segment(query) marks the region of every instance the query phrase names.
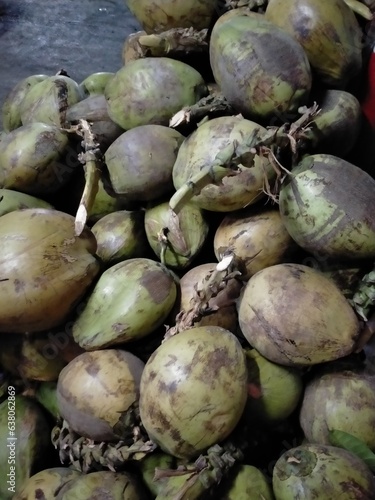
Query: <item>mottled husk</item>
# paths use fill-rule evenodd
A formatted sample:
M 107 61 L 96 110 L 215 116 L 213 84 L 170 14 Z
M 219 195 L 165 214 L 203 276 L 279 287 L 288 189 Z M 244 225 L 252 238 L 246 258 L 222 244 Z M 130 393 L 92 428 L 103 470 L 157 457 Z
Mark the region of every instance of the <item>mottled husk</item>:
M 332 0 L 328 2 L 324 0 L 270 0 L 264 17 L 284 30 L 296 39 L 302 46 L 312 66 L 318 74 L 321 81 L 329 86 L 344 87 L 348 81 L 358 74 L 362 64 L 361 43 L 362 33 L 355 15 L 350 7 L 343 0 Z
M 234 16 L 229 18 L 224 22 L 218 22 L 213 29 L 210 42 L 210 61 L 214 76 L 228 102 L 240 113 L 247 117 L 265 122 L 273 118 L 282 117 L 287 118 L 296 114 L 298 107 L 307 103 L 312 83 L 312 78 L 309 62 L 300 44 L 293 39 L 288 33 L 267 20 L 262 16 Z
M 375 187 L 375 180 L 368 174 L 354 165 L 336 156 L 325 154 L 307 155 L 285 180 L 280 191 L 279 206 L 282 219 L 289 233 L 299 246 L 323 260 L 328 258 L 352 260 L 356 259 L 375 258 L 375 199 L 374 195 Z
M 132 405 L 138 401 L 140 380 L 144 365 L 141 360 L 129 352 L 113 349 L 102 351 L 86 352 L 73 359 L 60 373 L 57 386 L 57 400 L 59 413 L 68 423 L 71 429 L 80 435 L 96 441 L 119 441 L 127 434 L 133 430 L 126 428 L 127 414 L 131 409 Z M 97 400 L 93 400 L 91 391 L 95 391 Z M 79 384 L 74 383 L 79 379 Z
M 336 285 L 319 272 L 306 266 L 297 264 L 278 264 L 262 270 L 250 278 L 244 289 L 238 305 L 239 322 L 241 330 L 250 344 L 269 360 L 287 366 L 309 366 L 346 356 L 353 351 L 359 332 L 359 322 L 353 310 Z
M 375 483 L 373 475 L 363 461 L 348 451 L 335 447 L 316 444 L 306 444 L 289 450 L 280 457 L 275 466 L 273 473 L 273 487 L 276 500 L 289 500 L 300 495 L 304 498 L 319 498 L 319 500 L 332 500 L 332 498 L 341 498 L 374 500 Z
M 246 367 L 244 353 L 238 340 L 231 332 L 214 326 L 192 328 L 182 332 L 165 341 L 149 358 L 142 375 L 140 391 L 140 415 L 144 426 L 151 439 L 165 451 L 176 457 L 189 458 L 195 457 L 208 447 L 223 440 L 233 431 L 243 412 L 247 394 Z

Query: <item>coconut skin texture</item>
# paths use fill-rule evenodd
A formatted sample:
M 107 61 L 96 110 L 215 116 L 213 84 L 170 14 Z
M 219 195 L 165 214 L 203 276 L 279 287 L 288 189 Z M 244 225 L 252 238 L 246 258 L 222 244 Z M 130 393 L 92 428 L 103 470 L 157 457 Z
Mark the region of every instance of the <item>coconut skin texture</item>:
M 346 432 L 361 440 L 371 449 L 375 452 L 375 377 L 364 371 L 358 370 L 323 370 L 315 374 L 314 378 L 307 383 L 305 390 L 300 412 L 300 423 L 306 438 L 310 442 L 325 444 L 331 444 L 330 437 L 330 430 L 336 430 Z
M 78 238 L 74 233 L 74 216 L 52 209 L 31 208 L 6 214 L 0 217 L 0 230 L 2 241 L 0 264 L 0 273 L 8 279 L 2 282 L 1 291 L 1 301 L 8 305 L 0 313 L 0 332 L 10 333 L 41 332 L 63 324 L 89 288 L 100 271 L 100 264 L 95 254 L 97 246 L 95 238 L 87 226 Z
M 72 360 L 60 373 L 57 386 L 57 402 L 60 415 L 66 420 L 71 428 L 80 435 L 99 442 L 104 441 L 116 441 L 121 439 L 124 424 L 122 419 L 128 410 L 139 399 L 139 386 L 144 364 L 140 359 L 127 351 L 116 349 L 107 349 L 103 351 L 84 352 Z M 96 399 L 92 398 L 92 390 L 96 395 Z M 79 385 L 75 382 L 79 380 Z
M 215 79 L 229 103 L 244 117 L 265 122 L 276 116 L 287 116 L 297 112 L 299 106 L 307 104 L 312 82 L 310 65 L 306 55 L 300 44 L 287 33 L 276 25 L 259 16 L 233 16 L 222 22 L 216 23 L 212 31 L 210 43 L 210 62 Z
M 125 132 L 110 145 L 105 154 L 105 160 L 112 189 L 117 194 L 124 195 L 128 200 L 145 201 L 151 201 L 173 192 L 172 171 L 179 148 L 185 138 L 180 133 L 166 126 L 151 124 L 133 128 Z
M 175 302 L 177 293 L 175 278 L 166 266 L 151 259 L 139 257 L 125 260 L 108 268 L 100 277 L 96 284 L 81 313 L 72 326 L 72 333 L 76 342 L 87 351 L 91 351 L 139 339 L 152 333 L 165 321 Z
M 341 448 L 316 444 L 306 444 L 289 450 L 282 455 L 276 463 L 273 473 L 273 489 L 276 500 L 307 499 L 331 500 L 337 498 L 359 500 L 375 500 L 375 483 L 373 475 L 365 463 L 355 455 Z
M 281 219 L 280 214 L 278 210 L 266 210 L 254 211 L 250 206 L 250 209 L 245 209 L 225 216 L 216 230 L 214 238 L 214 247 L 215 255 L 217 259 L 227 251 L 233 251 L 238 259 L 240 259 L 246 270 L 241 279 L 247 279 L 262 269 L 280 263 L 291 254 L 295 246 L 293 241 Z
M 132 61 L 123 66 L 106 85 L 105 92 L 108 108 L 108 113 L 111 119 L 126 131 L 137 126 L 149 124 L 169 125 L 169 120 L 183 107 L 195 104 L 198 100 L 207 95 L 208 91 L 203 78 L 198 71 L 183 62 L 164 57 L 153 57 Z
M 329 257 L 333 259 L 349 260 L 375 258 L 375 199 L 374 195 L 375 187 L 375 180 L 368 174 L 354 165 L 336 156 L 327 154 L 307 155 L 286 179 L 280 191 L 279 206 L 281 216 L 287 230 L 298 245 L 319 258 Z
M 269 0 L 266 11 L 265 18 L 281 28 L 301 44 L 312 66 L 323 83 L 330 87 L 343 88 L 349 80 L 359 73 L 362 63 L 362 31 L 352 9 L 342 0 L 291 0 Z
M 247 397 L 247 372 L 244 352 L 237 338 L 230 332 L 219 327 L 208 326 L 188 329 L 169 339 L 156 349 L 147 362 L 141 379 L 140 394 L 140 416 L 148 435 L 166 452 L 176 457 L 189 459 L 197 456 L 210 446 L 225 439 L 234 429 L 242 415 Z
M 217 7 L 217 0 L 125 0 L 129 9 L 139 22 L 147 33 L 155 33 L 165 31 L 174 28 L 193 28 L 197 30 L 201 30 L 209 27 L 213 16 Z
M 350 354 L 353 350 L 359 331 L 359 322 L 353 310 L 344 296 L 335 284 L 318 271 L 303 265 L 295 264 L 279 264 L 262 270 L 251 277 L 244 288 L 238 304 L 239 324 L 242 332 L 250 345 L 271 361 L 287 366 L 309 366 L 324 362 L 331 361 Z

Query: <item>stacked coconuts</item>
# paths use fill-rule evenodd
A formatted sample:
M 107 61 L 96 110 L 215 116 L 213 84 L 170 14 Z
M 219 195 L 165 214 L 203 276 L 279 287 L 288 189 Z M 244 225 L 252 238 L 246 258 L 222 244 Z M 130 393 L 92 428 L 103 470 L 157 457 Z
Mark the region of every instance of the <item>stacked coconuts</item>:
M 375 246 L 375 182 L 371 168 L 374 159 L 359 101 L 367 68 L 367 48 L 362 42 L 371 12 L 366 2 L 335 0 L 278 0 L 247 2 L 128 0 L 128 6 L 145 30 L 131 35 L 124 44 L 123 64 L 116 73 L 95 73 L 79 83 L 62 71 L 54 76 L 33 75 L 16 84 L 3 105 L 3 131 L 0 137 L 0 289 L 1 443 L 9 437 L 9 402 L 14 400 L 16 451 L 10 462 L 6 446 L 0 452 L 1 499 L 196 499 L 375 499 L 375 358 L 371 345 Z

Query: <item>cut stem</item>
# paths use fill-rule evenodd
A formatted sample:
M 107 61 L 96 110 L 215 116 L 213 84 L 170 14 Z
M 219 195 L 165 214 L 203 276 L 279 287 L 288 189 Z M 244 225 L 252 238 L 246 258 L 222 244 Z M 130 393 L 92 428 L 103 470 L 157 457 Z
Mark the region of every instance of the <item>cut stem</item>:
M 123 50 L 123 60 L 125 64 L 133 60 L 148 57 L 155 57 L 172 56 L 176 57 L 192 53 L 208 53 L 208 44 L 207 29 L 199 30 L 195 30 L 192 28 L 174 28 L 158 34 L 152 34 L 148 35 L 143 31 L 138 32 L 129 36 L 125 42 Z
M 76 236 L 80 236 L 83 231 L 87 221 L 89 211 L 92 209 L 99 186 L 99 181 L 101 177 L 101 171 L 100 164 L 102 155 L 97 141 L 89 123 L 85 120 L 81 119 L 76 127 L 73 128 L 77 134 L 83 137 L 82 145 L 85 151 L 79 155 L 79 160 L 84 164 L 85 178 L 85 187 L 77 211 L 75 219 L 75 232 Z
M 167 330 L 164 337 L 163 342 L 182 331 L 193 327 L 195 323 L 199 321 L 205 316 L 213 312 L 209 304 L 210 300 L 216 297 L 227 285 L 229 280 L 241 275 L 237 265 L 237 260 L 232 252 L 227 252 L 221 259 L 214 270 L 208 273 L 206 277 L 201 281 L 200 286 L 196 283 L 195 290 L 195 295 L 193 303 L 190 309 L 186 311 L 182 310 L 176 317 L 176 324 Z
M 235 443 L 230 440 L 228 440 L 221 445 L 217 444 L 210 447 L 205 454 L 200 455 L 194 463 L 182 466 L 175 470 L 166 470 L 156 469 L 155 474 L 154 481 L 163 480 L 163 485 L 155 500 L 163 500 L 167 499 L 176 500 L 181 500 L 187 498 L 193 500 L 201 498 L 206 498 L 201 495 L 207 494 L 211 488 L 217 486 L 233 467 L 244 459 L 243 451 L 247 446 L 246 440 L 242 439 L 242 443 Z
M 194 196 L 199 194 L 203 188 L 212 183 L 218 183 L 225 177 L 236 174 L 235 172 L 229 168 L 224 167 L 217 165 L 203 168 L 199 173 L 194 176 L 181 187 L 171 198 L 169 204 L 171 208 L 177 215 L 182 209 Z
M 354 13 L 359 15 L 365 19 L 369 21 L 371 21 L 373 17 L 373 15 L 369 7 L 366 5 L 361 1 L 355 0 L 344 0 L 345 3 L 351 8 Z
M 315 103 L 311 108 L 305 108 L 301 110 L 302 115 L 299 119 L 292 123 L 286 123 L 280 127 L 273 127 L 268 129 L 263 138 L 259 139 L 255 131 L 241 143 L 234 141 L 220 151 L 216 156 L 212 164 L 208 166 L 204 166 L 200 171 L 179 188 L 170 200 L 169 204 L 171 209 L 177 214 L 183 207 L 187 203 L 205 187 L 210 184 L 216 184 L 222 181 L 225 177 L 239 173 L 244 168 L 250 168 L 254 166 L 254 161 L 255 155 L 264 155 L 264 153 L 274 155 L 276 150 L 290 148 L 292 152 L 293 160 L 294 164 L 298 158 L 298 150 L 297 143 L 298 139 L 304 135 L 311 122 L 318 112 L 318 107 Z
M 219 93 L 214 93 L 201 99 L 195 104 L 191 106 L 185 107 L 176 113 L 170 120 L 169 126 L 173 128 L 177 127 L 182 124 L 192 123 L 196 124 L 204 119 L 210 119 L 215 117 L 236 115 L 235 111 L 225 98 L 223 94 Z

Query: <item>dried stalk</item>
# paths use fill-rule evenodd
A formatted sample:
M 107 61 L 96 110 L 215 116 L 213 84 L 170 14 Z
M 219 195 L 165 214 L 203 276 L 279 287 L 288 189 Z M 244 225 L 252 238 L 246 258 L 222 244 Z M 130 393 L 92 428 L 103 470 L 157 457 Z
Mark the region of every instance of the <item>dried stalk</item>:
M 210 300 L 218 295 L 227 285 L 228 281 L 240 275 L 234 253 L 228 252 L 220 261 L 217 265 L 215 270 L 209 273 L 201 283 L 201 286 L 195 285 L 195 295 L 191 309 L 186 311 L 182 310 L 176 317 L 176 324 L 167 330 L 164 337 L 163 342 L 182 331 L 193 327 L 195 323 L 199 321 L 205 316 L 214 312 L 216 309 L 211 308 L 209 304 Z
M 148 35 L 143 31 L 132 34 L 126 39 L 123 50 L 123 62 L 126 64 L 131 61 L 147 57 L 161 57 L 165 56 L 172 57 L 177 57 L 189 54 L 208 53 L 208 44 L 207 29 L 198 31 L 192 28 L 174 28 L 158 34 L 152 34 Z
M 54 447 L 59 450 L 59 456 L 62 463 L 71 465 L 78 470 L 87 473 L 96 470 L 109 470 L 113 471 L 122 470 L 128 461 L 133 460 L 141 460 L 145 455 L 154 451 L 158 446 L 150 440 L 140 420 L 138 404 L 134 404 L 122 417 L 121 430 L 122 439 L 115 443 L 111 442 L 96 442 L 91 439 L 81 436 L 73 431 L 65 420 L 54 427 L 51 436 Z
M 194 463 L 185 466 L 181 466 L 174 470 L 155 469 L 154 481 L 163 480 L 163 486 L 155 500 L 193 500 L 204 497 L 211 488 L 217 486 L 231 469 L 235 465 L 243 460 L 243 451 L 247 446 L 247 441 L 243 439 L 237 443 L 229 439 L 221 445 L 217 444 L 209 448 L 204 455 L 200 455 Z
M 170 127 L 175 128 L 183 124 L 187 124 L 192 123 L 196 124 L 205 119 L 209 119 L 221 116 L 227 116 L 236 115 L 235 111 L 225 98 L 223 94 L 219 92 L 215 92 L 201 99 L 195 104 L 191 106 L 185 107 L 176 113 L 171 119 L 169 125 Z
M 84 189 L 75 218 L 75 233 L 78 237 L 83 231 L 88 218 L 88 214 L 94 204 L 95 198 L 99 188 L 99 182 L 101 175 L 101 167 L 102 155 L 99 144 L 96 140 L 96 138 L 92 131 L 91 126 L 87 120 L 81 119 L 77 125 L 67 130 L 70 132 L 74 132 L 83 138 L 82 145 L 84 152 L 78 155 L 79 161 L 84 165 L 85 177 L 85 185 Z
M 212 164 L 205 167 L 178 189 L 169 202 L 170 207 L 176 214 L 190 201 L 192 197 L 199 194 L 205 186 L 221 182 L 224 177 L 238 174 L 243 168 L 250 168 L 254 166 L 254 159 L 256 155 L 269 157 L 280 179 L 288 173 L 276 160 L 276 154 L 281 150 L 289 149 L 292 154 L 292 165 L 296 164 L 298 160 L 298 149 L 297 144 L 300 139 L 305 138 L 306 132 L 310 126 L 313 118 L 320 112 L 316 103 L 310 108 L 303 108 L 301 117 L 293 123 L 286 123 L 279 127 L 269 127 L 263 139 L 258 139 L 255 132 L 240 144 L 236 139 L 217 154 Z

